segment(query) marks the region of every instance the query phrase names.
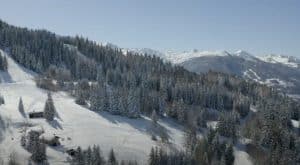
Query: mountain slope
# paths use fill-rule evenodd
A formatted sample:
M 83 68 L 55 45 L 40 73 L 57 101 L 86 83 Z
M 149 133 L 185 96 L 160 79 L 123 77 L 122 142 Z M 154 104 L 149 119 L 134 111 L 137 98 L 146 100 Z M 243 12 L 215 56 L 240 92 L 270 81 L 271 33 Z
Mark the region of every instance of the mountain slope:
M 0 115 L 4 119 L 7 126 L 1 141 L 0 140 L 0 158 L 6 161 L 10 154 L 13 153 L 17 156 L 17 161 L 22 164 L 28 162 L 30 155 L 25 149 L 20 146 L 20 139 L 25 130 L 35 129 L 40 128 L 44 130 L 47 135 L 57 134 L 61 139 L 62 147 L 57 148 L 47 147 L 47 155 L 49 164 L 67 164 L 67 159 L 68 155 L 65 150 L 80 147 L 85 148 L 89 146 L 98 144 L 103 152 L 104 156 L 108 155 L 111 148 L 115 150 L 117 157 L 121 160 L 136 160 L 141 164 L 146 164 L 151 146 L 171 147 L 173 151 L 177 149 L 179 150 L 183 149 L 183 142 L 184 134 L 182 126 L 167 118 L 162 119 L 158 122 L 161 127 L 165 129 L 170 138 L 168 146 L 152 140 L 150 131 L 152 124 L 151 119 L 144 117 L 137 119 L 131 119 L 124 117 L 112 115 L 106 112 L 96 113 L 75 103 L 74 99 L 65 92 L 54 92 L 52 93 L 57 113 L 57 118 L 51 123 L 45 121 L 45 119 L 33 119 L 23 118 L 18 109 L 18 105 L 19 97 L 22 97 L 26 113 L 42 111 L 44 107 L 48 92 L 35 86 L 34 78 L 37 74 L 19 65 L 7 54 L 0 50 L 0 55 L 5 55 L 8 60 L 8 73 L 1 72 L 0 77 L 3 81 L 0 84 L 1 94 L 5 96 L 5 104 L 0 106 Z M 239 148 L 235 148 L 236 164 L 252 164 L 248 154 Z M 30 125 L 28 128 L 24 125 Z M 2 151 L 1 148 L 6 148 Z
M 53 97 L 57 112 L 59 117 L 53 123 L 49 123 L 42 119 L 24 119 L 18 110 L 18 105 L 19 97 L 22 97 L 26 113 L 34 111 L 42 111 L 47 97 L 47 91 L 37 88 L 33 79 L 33 75 L 29 71 L 24 69 L 16 63 L 7 55 L 8 59 L 8 75 L 12 81 L 5 81 L 0 84 L 0 93 L 5 96 L 5 104 L 0 106 L 0 113 L 8 125 L 4 138 L 0 145 L 4 150 L 0 151 L 2 157 L 7 158 L 11 152 L 15 152 L 20 158 L 19 162 L 27 161 L 29 154 L 20 145 L 20 140 L 22 133 L 24 123 L 29 122 L 35 127 L 41 127 L 45 130 L 47 134 L 55 134 L 66 140 L 62 141 L 64 148 L 75 148 L 78 146 L 85 148 L 91 145 L 99 145 L 106 156 L 110 149 L 114 148 L 119 159 L 134 160 L 138 160 L 141 164 L 147 161 L 148 154 L 152 146 L 161 145 L 153 141 L 148 131 L 151 125 L 151 120 L 146 117 L 138 119 L 129 119 L 125 117 L 111 115 L 105 112 L 101 113 L 96 113 L 74 103 L 74 99 L 63 92 L 54 92 Z M 183 132 L 181 131 L 181 127 L 171 121 L 166 119 L 159 122 L 167 131 L 171 138 L 170 141 L 173 147 L 180 149 L 182 145 Z M 48 159 L 50 164 L 65 164 L 67 155 L 64 149 L 57 149 L 48 147 L 47 150 Z M 2 78 L 4 73 L 0 73 Z
M 189 70 L 198 73 L 203 73 L 209 70 L 213 70 L 227 73 L 236 75 L 253 80 L 260 83 L 265 84 L 276 87 L 279 89 L 289 93 L 300 94 L 300 68 L 291 67 L 280 63 L 270 63 L 262 61 L 252 56 L 249 61 L 249 56 L 245 57 L 238 56 L 234 55 L 235 56 L 213 57 L 199 57 L 195 58 L 185 61 L 180 64 Z
M 294 57 L 288 56 L 279 55 L 255 56 L 245 51 L 241 50 L 231 53 L 224 51 L 199 51 L 197 50 L 181 52 L 176 52 L 168 51 L 163 53 L 158 51 L 153 50 L 145 52 L 146 49 L 132 49 L 132 51 L 144 54 L 149 54 L 150 51 L 155 55 L 160 57 L 165 60 L 173 63 L 174 64 L 180 65 L 190 71 L 198 73 L 204 73 L 210 70 L 222 72 L 246 78 L 264 84 L 275 87 L 281 90 L 290 94 L 300 94 L 300 60 Z

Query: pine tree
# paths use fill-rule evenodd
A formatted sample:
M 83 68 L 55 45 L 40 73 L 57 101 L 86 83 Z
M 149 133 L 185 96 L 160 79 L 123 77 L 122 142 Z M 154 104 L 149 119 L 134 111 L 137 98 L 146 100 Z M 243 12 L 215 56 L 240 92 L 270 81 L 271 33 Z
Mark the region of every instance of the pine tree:
M 25 148 L 33 155 L 31 155 L 31 159 L 36 162 L 42 162 L 47 159 L 46 154 L 46 145 L 40 142 L 39 138 L 40 134 L 40 132 L 32 130 L 28 133 L 28 137 Z
M 85 164 L 89 165 L 93 163 L 92 158 L 92 150 L 90 146 L 89 146 L 85 153 Z
M 7 71 L 8 67 L 7 57 L 5 56 L 4 55 L 2 63 L 3 65 L 3 70 L 6 71 Z
M 157 165 L 157 163 L 155 162 L 157 162 L 154 148 L 152 147 L 150 152 L 149 159 L 149 165 Z
M 177 108 L 175 108 L 177 112 L 177 116 L 178 120 L 182 123 L 184 123 L 186 119 L 186 113 L 184 105 L 183 99 L 180 99 L 179 103 L 175 104 L 176 105 L 175 107 Z
M 233 165 L 234 161 L 235 157 L 234 159 L 233 150 L 233 146 L 231 143 L 227 148 L 225 152 L 225 164 L 228 165 Z
M 188 155 L 192 155 L 196 147 L 197 139 L 197 135 L 196 128 L 194 127 L 189 126 L 185 128 L 184 137 L 184 146 L 186 150 L 186 152 Z
M 139 117 L 140 113 L 140 103 L 137 91 L 132 91 L 134 90 L 130 89 L 127 99 L 127 101 L 128 107 L 127 105 L 128 112 L 128 116 L 132 118 L 136 118 Z
M 108 164 L 110 165 L 117 165 L 118 163 L 115 156 L 113 149 L 112 148 L 109 154 L 108 160 Z
M 44 116 L 47 121 L 52 121 L 54 118 L 56 112 L 53 100 L 51 94 L 52 93 L 48 93 L 48 98 L 45 104 L 44 111 Z
M 126 111 L 125 103 L 124 102 L 124 98 L 121 96 L 119 96 L 118 101 L 118 106 L 119 112 L 122 116 L 122 113 L 124 115 L 125 113 L 125 116 L 127 112 Z
M 117 91 L 113 91 L 110 96 L 109 99 L 110 104 L 108 105 L 110 105 L 109 112 L 115 115 L 119 115 L 120 114 L 119 103 L 119 98 L 118 93 Z
M 78 148 L 77 146 L 76 153 L 73 159 L 73 163 L 71 164 L 78 165 L 84 165 L 85 163 L 85 159 L 84 161 L 85 157 L 84 159 L 84 154 L 80 146 Z
M 100 90 L 100 86 L 98 84 L 93 86 L 92 87 L 92 91 L 91 91 L 92 93 L 90 99 L 90 106 L 91 110 L 96 111 L 100 111 L 101 109 L 101 92 L 104 92 Z
M 22 98 L 23 97 L 20 97 L 19 102 L 19 104 L 18 109 L 22 116 L 25 117 L 26 117 L 26 115 L 24 109 Z
M 105 164 L 104 158 L 102 157 L 100 147 L 98 146 L 94 146 L 93 149 L 92 163 L 93 161 L 95 165 L 101 165 Z
M 231 113 L 227 114 L 223 114 L 221 115 L 216 129 L 220 135 L 227 137 L 230 137 L 234 139 L 232 140 L 235 140 L 237 136 L 237 133 L 236 128 L 237 130 L 236 124 L 237 126 L 236 119 L 234 113 Z
M 0 96 L 0 105 L 5 104 L 5 101 L 3 96 L 1 94 Z
M 40 143 L 38 140 L 35 144 L 34 142 L 32 154 L 31 157 L 31 159 L 36 162 L 42 162 L 47 159 L 46 154 L 46 145 L 44 143 Z
M 155 110 L 153 110 L 151 116 L 152 121 L 154 126 L 156 127 L 158 119 L 158 116 Z

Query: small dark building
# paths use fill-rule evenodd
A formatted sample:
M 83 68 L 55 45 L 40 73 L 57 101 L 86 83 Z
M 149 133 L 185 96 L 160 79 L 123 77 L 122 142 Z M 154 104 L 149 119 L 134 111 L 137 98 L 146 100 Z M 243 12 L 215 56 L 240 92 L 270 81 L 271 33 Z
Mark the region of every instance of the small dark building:
M 30 112 L 29 114 L 29 118 L 43 118 L 44 117 L 44 113 L 42 112 Z
M 50 146 L 55 146 L 53 147 L 58 146 L 60 145 L 60 140 L 59 142 L 60 137 L 55 135 L 50 135 L 42 134 L 40 137 L 41 142 L 46 144 Z
M 71 156 L 75 156 L 77 153 L 78 152 L 74 149 L 69 149 L 65 152 L 67 152 L 67 154 Z

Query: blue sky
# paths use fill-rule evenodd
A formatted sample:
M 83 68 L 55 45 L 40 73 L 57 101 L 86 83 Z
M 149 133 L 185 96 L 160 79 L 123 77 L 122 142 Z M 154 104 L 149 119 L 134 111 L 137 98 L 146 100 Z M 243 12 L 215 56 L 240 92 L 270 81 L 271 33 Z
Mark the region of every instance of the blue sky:
M 227 50 L 232 51 L 240 49 L 246 50 L 257 55 L 273 53 L 280 54 L 291 55 L 300 57 L 300 0 L 294 0 L 183 0 L 92 0 L 0 0 L 0 18 L 10 24 L 32 28 L 43 28 L 64 35 L 73 35 L 78 34 L 99 42 L 111 42 L 121 47 L 138 48 L 146 47 L 161 50 L 176 50 L 180 51 L 196 48 L 200 50 Z

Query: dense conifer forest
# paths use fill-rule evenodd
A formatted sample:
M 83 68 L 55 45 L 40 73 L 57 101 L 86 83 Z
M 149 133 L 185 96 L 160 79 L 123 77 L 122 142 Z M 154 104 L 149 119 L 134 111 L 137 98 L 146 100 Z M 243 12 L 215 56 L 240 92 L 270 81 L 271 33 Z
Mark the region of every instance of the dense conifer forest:
M 148 54 L 135 54 L 131 52 L 122 52 L 120 49 L 102 45 L 82 37 L 71 37 L 59 36 L 45 30 L 33 30 L 12 26 L 0 20 L 0 48 L 8 53 L 13 59 L 26 68 L 40 74 L 35 80 L 38 87 L 52 91 L 65 91 L 74 97 L 76 103 L 86 107 L 95 112 L 106 111 L 112 114 L 126 116 L 130 118 L 138 118 L 142 115 L 152 117 L 154 125 L 159 118 L 171 117 L 185 127 L 185 150 L 180 152 L 164 151 L 158 148 L 153 148 L 149 153 L 149 165 L 182 164 L 223 164 L 230 165 L 234 163 L 233 146 L 243 139 L 249 139 L 249 153 L 256 164 L 300 164 L 300 147 L 299 128 L 293 127 L 292 120 L 299 121 L 300 105 L 284 94 L 272 88 L 251 81 L 247 81 L 239 77 L 213 71 L 203 74 L 192 73 L 179 66 L 164 61 L 158 57 Z M 107 159 L 102 157 L 99 147 L 95 146 L 84 150 L 78 148 L 78 155 L 71 160 L 71 164 L 118 164 L 115 158 L 113 150 Z M 50 93 L 45 108 L 45 114 L 48 120 L 52 120 L 55 112 Z M 7 71 L 7 62 L 6 57 L 0 57 L 0 70 Z M 218 122 L 215 130 L 207 127 L 206 123 L 213 120 Z M 136 164 L 135 161 L 123 161 L 119 164 Z M 203 138 L 197 137 L 197 131 L 206 134 Z M 20 97 L 19 111 L 23 111 L 22 102 Z M 44 146 L 37 145 L 39 150 L 44 150 Z M 258 151 L 264 155 L 257 155 Z M 36 153 L 33 148 L 32 153 Z

